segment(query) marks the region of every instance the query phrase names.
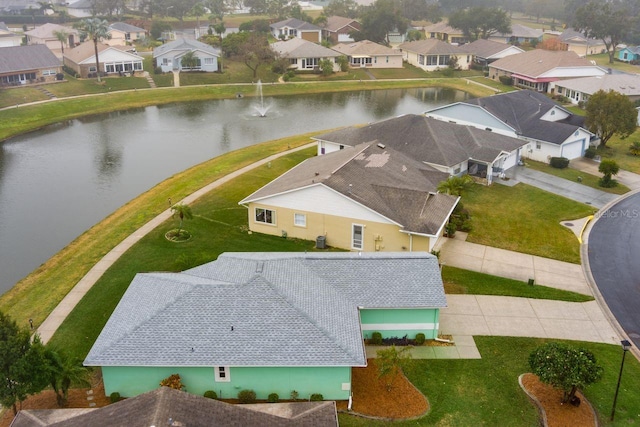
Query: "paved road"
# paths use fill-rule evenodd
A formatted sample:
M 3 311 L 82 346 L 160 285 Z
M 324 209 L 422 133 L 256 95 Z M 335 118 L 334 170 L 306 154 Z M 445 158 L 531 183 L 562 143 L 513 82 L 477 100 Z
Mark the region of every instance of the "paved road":
M 588 243 L 588 257 L 592 274 L 605 301 L 620 324 L 637 348 L 640 348 L 640 192 L 618 202 L 602 213 L 594 224 L 589 234 Z

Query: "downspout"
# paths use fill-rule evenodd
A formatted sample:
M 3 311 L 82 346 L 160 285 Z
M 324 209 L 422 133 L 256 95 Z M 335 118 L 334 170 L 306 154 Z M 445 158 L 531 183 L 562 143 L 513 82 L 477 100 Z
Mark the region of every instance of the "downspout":
M 409 233 L 409 252 L 412 252 L 413 251 L 412 246 L 413 242 L 412 235 L 413 234 Z

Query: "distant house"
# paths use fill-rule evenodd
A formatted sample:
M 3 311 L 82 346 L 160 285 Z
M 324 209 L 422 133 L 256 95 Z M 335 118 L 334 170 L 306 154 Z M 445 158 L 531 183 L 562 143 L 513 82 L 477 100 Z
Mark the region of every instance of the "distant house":
M 505 57 L 494 62 L 489 65 L 489 78 L 496 80 L 501 76 L 512 77 L 515 86 L 543 92 L 553 93 L 554 83 L 560 80 L 579 77 L 600 76 L 608 73 L 604 69 L 579 56 L 573 51 L 551 51 L 539 49 L 535 49 L 527 52 Z
M 104 40 L 104 43 L 112 46 L 119 45 L 123 46 L 144 39 L 147 32 L 143 29 L 123 22 L 117 22 L 109 25 L 109 34 L 112 38 Z
M 384 68 L 403 68 L 402 57 L 402 53 L 398 50 L 366 40 L 357 42 L 336 44 L 332 49 L 342 55 L 347 56 L 349 63 L 351 67 Z
M 220 50 L 200 41 L 188 39 L 178 39 L 162 45 L 153 50 L 153 58 L 156 67 L 160 67 L 163 72 L 169 72 L 174 70 L 214 72 L 218 71 L 218 59 L 220 56 Z M 198 59 L 198 63 L 195 68 L 185 69 L 181 63 L 181 58 L 188 52 L 193 52 Z
M 608 91 L 613 90 L 626 96 L 632 101 L 636 102 L 640 100 L 640 75 L 621 74 L 608 74 L 596 77 L 586 77 L 574 79 L 563 80 L 556 83 L 556 93 L 564 96 L 570 99 L 571 103 L 576 104 L 588 101 L 589 97 L 599 90 Z
M 178 273 L 139 273 L 134 278 L 85 359 L 83 365 L 101 367 L 106 395 L 116 391 L 127 398 L 157 389 L 160 380 L 178 373 L 190 393 L 201 395 L 208 390 L 215 390 L 219 399 L 235 398 L 241 389 L 252 389 L 260 400 L 272 393 L 288 397 L 294 389 L 305 401 L 314 393 L 322 394 L 325 400 L 349 400 L 352 383 L 351 368 L 367 365 L 363 339 L 378 330 L 385 337 L 424 334 L 429 338 L 437 337 L 439 325 L 439 309 L 447 306 L 437 258 L 429 253 L 248 253 L 223 253 L 215 261 Z
M 458 45 L 468 43 L 468 39 L 461 30 L 451 27 L 446 22 L 443 21 L 424 27 L 425 35 L 427 39 L 437 39 L 447 43 Z
M 360 127 L 350 127 L 314 137 L 318 142 L 318 156 L 368 141 L 375 141 L 387 147 L 400 151 L 405 155 L 451 176 L 468 174 L 485 184 L 491 184 L 494 177 L 516 165 L 521 156 L 521 148 L 526 144 L 522 140 L 498 134 L 471 126 L 464 126 L 419 115 L 409 114 Z
M 59 59 L 44 45 L 32 45 L 30 46 L 17 46 L 0 48 L 0 85 L 5 86 L 11 86 L 22 85 L 32 83 L 50 82 L 56 80 L 56 74 L 62 73 L 62 67 Z
M 506 45 L 502 43 L 485 39 L 479 39 L 462 47 L 464 51 L 473 55 L 473 61 L 478 64 L 485 66 L 499 59 L 512 55 L 525 52 L 520 48 L 513 45 Z
M 64 65 L 75 71 L 82 78 L 88 78 L 95 77 L 98 71 L 107 75 L 119 75 L 130 74 L 143 71 L 143 58 L 134 53 L 128 52 L 124 50 L 125 46 L 109 46 L 102 43 L 98 43 L 98 48 L 99 70 L 96 70 L 96 62 L 94 45 L 93 41 L 88 41 L 70 50 L 65 50 L 63 57 Z
M 93 0 L 78 0 L 67 5 L 67 10 L 68 14 L 74 17 L 80 18 L 84 18 L 96 16 L 96 2 Z
M 270 25 L 272 35 L 277 39 L 284 40 L 291 38 L 299 38 L 316 43 L 320 43 L 322 39 L 322 29 L 319 27 L 310 23 L 294 18 L 290 18 Z
M 640 46 L 628 46 L 621 48 L 618 52 L 618 60 L 625 62 L 640 61 Z
M 507 33 L 496 33 L 487 38 L 490 40 L 502 43 L 515 44 L 522 44 L 524 43 L 535 44 L 543 40 L 543 29 L 534 29 L 530 27 L 519 24 L 511 24 L 511 32 Z
M 426 111 L 425 115 L 444 121 L 473 126 L 500 134 L 524 140 L 526 145 L 522 152 L 523 156 L 537 161 L 548 162 L 550 157 L 564 157 L 570 159 L 581 157 L 590 144 L 597 145 L 594 135 L 584 127 L 584 117 L 576 115 L 555 102 L 545 95 L 529 90 L 520 90 L 456 103 Z
M 59 31 L 67 32 L 68 36 L 64 43 L 65 49 L 75 47 L 80 40 L 78 31 L 72 28 L 52 23 L 47 23 L 33 29 L 24 33 L 26 37 L 28 45 L 42 44 L 45 45 L 54 52 L 61 52 L 61 43 L 54 34 Z
M 20 46 L 22 43 L 22 36 L 18 34 L 13 32 L 6 26 L 4 22 L 0 22 L 0 47 L 5 47 Z
M 410 64 L 427 71 L 433 71 L 449 67 L 450 63 L 453 57 L 457 62 L 457 69 L 468 70 L 472 60 L 472 55 L 462 48 L 437 39 L 430 38 L 430 39 L 407 42 L 400 45 L 399 48 L 402 51 L 403 59 Z
M 318 69 L 321 60 L 329 59 L 333 64 L 333 71 L 340 71 L 340 66 L 335 59 L 341 55 L 334 50 L 325 47 L 312 42 L 297 38 L 293 38 L 285 41 L 274 42 L 270 46 L 273 51 L 277 53 L 280 57 L 288 59 L 290 64 L 289 67 L 296 70 L 311 70 Z
M 359 22 L 353 19 L 337 16 L 332 16 L 327 18 L 327 22 L 322 28 L 322 35 L 323 39 L 328 41 L 332 44 L 353 42 L 354 40 L 350 34 L 361 30 L 361 26 Z
M 601 39 L 591 38 L 586 37 L 585 35 L 569 27 L 558 36 L 558 39 L 562 44 L 565 50 L 571 51 L 577 53 L 579 56 L 584 57 L 588 55 L 594 55 L 603 53 L 606 51 L 606 47 L 604 43 Z

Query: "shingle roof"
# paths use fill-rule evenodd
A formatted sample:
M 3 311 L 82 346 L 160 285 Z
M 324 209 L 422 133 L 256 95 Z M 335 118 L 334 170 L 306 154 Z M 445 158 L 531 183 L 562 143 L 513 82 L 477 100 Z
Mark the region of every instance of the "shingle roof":
M 280 28 L 285 27 L 294 28 L 300 30 L 314 30 L 321 31 L 321 28 L 308 22 L 295 18 L 290 18 L 285 20 L 274 23 L 269 26 L 272 28 Z
M 512 127 L 520 135 L 527 137 L 558 144 L 562 143 L 573 133 L 584 125 L 584 118 L 571 113 L 543 94 L 528 90 L 520 90 L 487 97 L 468 100 L 463 102 L 472 105 L 478 105 Z M 559 108 L 569 114 L 569 118 L 559 121 L 549 121 L 540 119 L 553 108 Z
M 359 307 L 377 308 L 442 307 L 446 305 L 437 259 L 428 253 L 225 253 L 215 261 L 181 273 L 149 273 L 137 274 L 83 363 L 88 366 L 366 366 L 358 312 Z M 342 272 L 343 280 L 334 280 L 332 275 L 336 271 Z
M 349 25 L 355 23 L 357 24 L 357 21 L 351 18 L 344 17 L 338 16 L 332 16 L 327 18 L 327 22 L 323 27 L 324 30 L 332 32 L 336 32 Z
M 77 64 L 95 55 L 95 47 L 93 41 L 89 40 L 71 49 L 66 49 L 62 56 L 72 61 Z M 98 41 L 98 54 L 111 47 Z
M 0 73 L 25 71 L 48 68 L 56 68 L 61 66 L 61 62 L 51 51 L 46 45 L 41 44 L 39 45 L 17 46 L 0 48 Z
M 56 37 L 53 33 L 56 31 L 64 31 L 70 34 L 78 34 L 77 30 L 72 28 L 52 23 L 47 23 L 32 29 L 34 30 L 27 31 L 23 34 L 30 36 L 42 39 L 56 39 Z
M 599 45 L 604 45 L 604 42 L 600 39 L 592 38 L 588 38 L 582 33 L 577 31 L 572 28 L 566 28 L 558 37 L 559 40 L 566 43 L 580 44 Z
M 271 49 L 285 58 L 320 58 L 337 57 L 341 54 L 333 50 L 312 42 L 298 38 L 293 38 L 286 41 L 281 41 L 275 42 L 270 45 Z
M 144 32 L 146 31 L 142 28 L 137 27 L 124 22 L 116 22 L 109 25 L 109 29 L 114 29 L 123 32 L 135 33 L 140 32 Z
M 471 43 L 464 45 L 463 48 L 466 52 L 471 53 L 481 58 L 488 58 L 492 56 L 500 53 L 508 49 L 518 49 L 521 53 L 525 51 L 515 46 L 502 43 L 490 40 L 484 39 L 479 39 Z
M 433 32 L 435 33 L 458 34 L 462 34 L 462 30 L 456 29 L 449 25 L 445 21 L 441 21 L 425 27 L 424 28 L 425 33 L 429 33 Z
M 498 33 L 494 36 L 508 37 L 527 38 L 540 38 L 543 34 L 543 29 L 536 29 L 520 24 L 511 24 L 511 32 L 507 33 Z
M 12 423 L 13 427 L 47 426 L 52 427 L 83 427 L 87 426 L 118 427 L 127 425 L 136 426 L 165 426 L 170 418 L 177 425 L 193 427 L 228 426 L 265 426 L 284 427 L 293 426 L 312 427 L 319 426 L 326 427 L 339 425 L 334 401 L 263 404 L 233 405 L 218 400 L 210 399 L 165 387 L 157 389 L 113 404 L 102 408 L 86 409 L 22 410 Z
M 426 39 L 402 43 L 399 47 L 400 49 L 421 54 L 445 55 L 456 54 L 464 54 L 467 52 L 461 48 L 442 41 L 434 38 Z
M 346 43 L 339 43 L 331 48 L 341 54 L 352 56 L 357 55 L 387 55 L 391 56 L 396 55 L 401 55 L 401 52 L 386 46 L 378 44 L 368 40 L 362 40 L 362 41 Z
M 490 65 L 493 68 L 504 70 L 510 72 L 519 74 L 530 77 L 535 78 L 556 68 L 565 67 L 596 67 L 587 60 L 578 56 L 578 54 L 572 51 L 552 51 L 539 49 L 529 51 L 499 59 Z
M 165 54 L 170 51 L 177 51 L 177 53 L 182 53 L 193 50 L 200 50 L 215 56 L 219 56 L 221 51 L 205 43 L 196 40 L 184 38 L 180 38 L 164 44 L 158 47 L 153 50 L 153 57 L 155 58 Z

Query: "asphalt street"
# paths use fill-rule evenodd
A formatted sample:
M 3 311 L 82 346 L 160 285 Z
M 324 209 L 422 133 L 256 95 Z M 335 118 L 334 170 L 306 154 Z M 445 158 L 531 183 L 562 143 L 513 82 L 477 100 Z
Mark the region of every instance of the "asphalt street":
M 600 214 L 589 235 L 588 254 L 592 274 L 604 299 L 619 323 L 633 342 L 636 347 L 640 349 L 640 192 L 622 200 Z

